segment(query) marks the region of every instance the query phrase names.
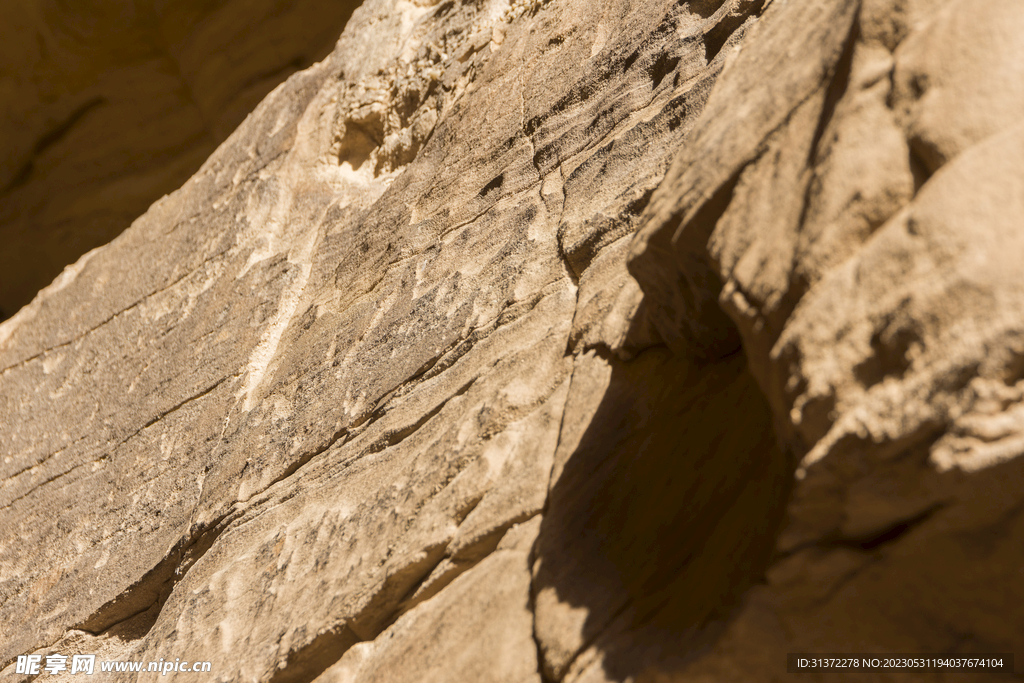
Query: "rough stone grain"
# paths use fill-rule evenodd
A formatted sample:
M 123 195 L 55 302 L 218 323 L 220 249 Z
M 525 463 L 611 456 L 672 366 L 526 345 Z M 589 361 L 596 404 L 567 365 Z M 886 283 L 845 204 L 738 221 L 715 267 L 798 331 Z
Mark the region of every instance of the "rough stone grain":
M 152 661 L 176 652 L 217 663 L 216 680 L 310 681 L 350 650 L 376 653 L 359 667 L 367 673 L 412 665 L 408 650 L 368 644 L 450 619 L 488 597 L 462 594 L 500 569 L 529 559 L 497 549 L 506 530 L 543 512 L 578 357 L 599 348 L 627 359 L 658 341 L 643 319 L 641 293 L 625 269 L 626 247 L 640 213 L 702 108 L 726 51 L 755 7 L 732 1 L 705 13 L 667 1 L 638 7 L 615 1 L 583 13 L 575 3 L 431 3 L 378 0 L 358 9 L 330 58 L 277 88 L 183 188 L 160 201 L 113 243 L 86 255 L 0 330 L 4 421 L 3 544 L 0 548 L 4 665 L 21 653 L 85 646 Z M 460 632 L 482 650 L 466 671 L 490 665 L 496 681 L 523 677 L 488 654 L 499 640 L 484 628 Z M 529 563 L 502 603 L 519 615 L 533 603 Z M 541 670 L 535 645 L 527 658 L 514 642 L 524 677 L 535 680 Z
M 0 677 L 14 681 L 17 655 L 80 652 L 145 662 L 178 657 L 214 663 L 211 680 L 280 683 L 431 680 L 542 682 L 784 680 L 787 651 L 1009 652 L 1021 638 L 1024 351 L 1021 213 L 1024 209 L 1024 129 L 1011 115 L 1019 94 L 1021 14 L 1012 0 L 539 1 L 371 0 L 355 11 L 332 56 L 275 89 L 185 185 L 154 206 L 111 244 L 87 254 L 0 329 L 0 629 Z M 159 674 L 121 672 L 109 680 L 157 681 Z
M 652 305 L 662 334 L 720 354 L 740 343 L 772 407 L 780 439 L 798 462 L 795 489 L 764 585 L 756 587 L 713 648 L 676 672 L 681 680 L 746 679 L 780 671 L 776 653 L 800 651 L 1010 652 L 1021 636 L 1021 616 L 1005 605 L 1020 598 L 1022 509 L 1020 394 L 1024 326 L 1020 269 L 1024 183 L 1022 129 L 1015 116 L 1024 67 L 1020 54 L 1024 18 L 1019 3 L 953 1 L 936 3 L 834 2 L 775 4 L 749 33 L 739 56 L 727 65 L 697 125 L 644 215 L 629 267 L 661 305 Z M 842 37 L 819 63 L 825 70 L 810 74 L 794 63 L 772 80 L 784 94 L 793 74 L 804 74 L 806 98 L 762 99 L 756 111 L 738 105 L 757 63 L 777 63 L 789 50 L 779 37 L 794 30 Z M 713 325 L 693 326 L 704 306 L 717 316 Z M 731 133 L 731 146 L 700 147 L 696 141 L 721 139 Z M 700 305 L 680 310 L 680 298 Z
M 291 75 L 330 53 L 346 20 L 359 2 L 310 0 L 235 0 L 228 2 L 133 0 L 26 0 L 0 5 L 0 260 L 0 320 L 13 315 L 69 263 L 120 234 L 157 199 L 182 185 L 270 90 Z

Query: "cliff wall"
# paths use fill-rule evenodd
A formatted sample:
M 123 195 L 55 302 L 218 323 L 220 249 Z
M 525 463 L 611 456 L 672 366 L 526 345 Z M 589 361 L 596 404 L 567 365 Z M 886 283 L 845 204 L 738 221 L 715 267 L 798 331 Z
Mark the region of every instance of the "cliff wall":
M 334 53 L 276 88 L 182 188 L 157 202 L 122 235 L 79 260 L 0 329 L 0 529 L 0 664 L 14 681 L 16 655 L 95 653 L 102 659 L 211 661 L 213 681 L 475 681 L 542 682 L 784 680 L 786 652 L 1010 652 L 1024 633 L 1020 603 L 1024 562 L 1024 365 L 1022 243 L 1024 129 L 1016 118 L 1024 99 L 1024 6 L 1014 0 L 479 1 L 369 0 L 353 14 Z M 919 674 L 885 671 L 873 680 L 906 680 Z M 111 676 L 111 680 L 158 680 L 156 673 Z M 961 678 L 1014 679 L 986 672 Z

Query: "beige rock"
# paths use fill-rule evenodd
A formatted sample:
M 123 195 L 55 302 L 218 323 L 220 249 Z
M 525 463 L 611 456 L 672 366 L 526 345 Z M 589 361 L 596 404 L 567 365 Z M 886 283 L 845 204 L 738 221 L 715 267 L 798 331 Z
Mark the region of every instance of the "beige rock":
M 417 650 L 381 647 L 384 639 L 415 643 L 423 629 L 442 628 L 444 648 L 480 649 L 465 661 L 467 677 L 536 681 L 540 664 L 532 635 L 529 548 L 499 548 L 508 529 L 543 513 L 564 421 L 591 418 L 564 415 L 578 357 L 600 348 L 630 357 L 657 342 L 643 318 L 640 291 L 624 269 L 627 242 L 639 213 L 699 114 L 724 57 L 753 8 L 736 1 L 706 15 L 668 1 L 637 7 L 617 1 L 585 13 L 575 3 L 417 3 L 377 0 L 357 10 L 331 57 L 275 89 L 183 188 L 162 200 L 112 243 L 87 255 L 0 329 L 3 441 L 0 566 L 0 619 L 7 634 L 0 660 L 10 670 L 14 656 L 66 645 L 155 661 L 185 651 L 192 660 L 215 662 L 214 680 L 310 681 L 358 645 L 365 676 L 389 677 L 389 666 L 412 672 Z M 493 629 L 449 626 L 456 616 L 494 602 L 518 624 L 506 650 Z
M 0 678 L 14 681 L 17 655 L 84 652 L 144 662 L 180 657 L 213 663 L 213 681 L 465 681 L 551 682 L 784 680 L 786 652 L 1007 652 L 1021 639 L 1023 361 L 1021 277 L 1024 129 L 1005 115 L 1016 90 L 970 81 L 1015 73 L 1009 38 L 1017 10 L 1007 3 L 871 0 L 635 2 L 371 0 L 355 12 L 331 57 L 277 87 L 181 189 L 157 203 L 119 238 L 81 259 L 0 329 L 0 626 Z M 157 672 L 119 673 L 108 680 L 163 680 Z M 986 117 L 972 118 L 987 98 L 1005 97 Z M 913 92 L 914 74 L 928 74 L 930 91 Z M 926 56 L 943 39 L 951 60 Z M 992 34 L 984 47 L 959 41 Z
M 823 18 L 807 32 L 836 30 L 824 13 L 845 7 L 837 1 L 773 6 L 743 44 L 742 53 L 726 67 L 690 137 L 693 142 L 730 129 L 736 138 L 729 147 L 755 150 L 738 170 L 735 158 L 685 145 L 642 218 L 630 265 L 654 303 L 661 332 L 706 349 L 729 335 L 729 324 L 703 329 L 680 315 L 668 282 L 689 283 L 683 294 L 713 304 L 694 282 L 722 282 L 718 300 L 768 397 L 783 444 L 799 460 L 795 486 L 764 586 L 755 587 L 714 644 L 691 661 L 670 667 L 672 680 L 780 679 L 785 675 L 784 652 L 1010 652 L 1023 624 L 1008 604 L 1018 592 L 1022 498 L 1020 417 L 1022 297 L 1019 265 L 1024 172 L 1019 121 L 1007 114 L 1018 91 L 1018 6 L 1000 3 L 865 3 L 843 50 L 811 96 L 794 106 L 780 97 L 759 111 L 757 125 L 719 109 L 727 93 L 739 102 L 753 63 L 773 63 L 787 51 L 774 37 L 813 11 Z M 796 64 L 773 79 L 783 91 Z
M 339 662 L 316 679 L 317 683 L 385 682 L 389 683 L 463 680 L 468 681 L 507 681 L 511 683 L 539 683 L 536 648 L 532 637 L 533 619 L 529 606 L 530 573 L 527 560 L 539 526 L 539 517 L 524 525 L 514 527 L 491 555 L 453 582 L 435 602 L 417 608 L 401 617 L 374 641 L 353 646 Z
M 270 90 L 295 72 L 328 55 L 357 2 L 247 0 L 219 3 L 148 0 L 144 2 L 79 0 L 73 3 L 28 0 L 0 6 L 0 223 L 0 320 L 11 316 L 77 257 L 115 238 L 157 199 L 182 185 Z
M 896 52 L 897 67 L 894 77 L 896 86 L 894 106 L 904 117 L 910 144 L 921 163 L 931 172 L 971 146 L 1019 121 L 1019 113 L 1024 105 L 1024 46 L 1020 38 L 1024 20 L 1024 7 L 1012 0 L 955 0 L 945 5 L 923 26 L 909 35 Z

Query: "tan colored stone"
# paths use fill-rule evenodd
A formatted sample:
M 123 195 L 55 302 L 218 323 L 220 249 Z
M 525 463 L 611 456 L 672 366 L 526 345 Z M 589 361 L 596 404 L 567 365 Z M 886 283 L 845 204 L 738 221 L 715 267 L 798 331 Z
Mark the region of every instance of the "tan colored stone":
M 0 330 L 0 621 L 2 678 L 13 681 L 16 655 L 76 649 L 145 662 L 182 655 L 216 663 L 210 680 L 275 682 L 451 680 L 529 682 L 783 680 L 786 652 L 1009 652 L 1024 633 L 1020 603 L 1024 281 L 1021 277 L 1024 128 L 994 105 L 992 117 L 972 118 L 976 106 L 1014 92 L 968 82 L 1015 55 L 999 38 L 982 47 L 954 43 L 1016 16 L 1006 3 L 954 0 L 726 0 L 453 2 L 372 0 L 355 13 L 332 56 L 275 89 L 185 186 L 155 205 L 118 239 L 83 258 Z M 908 101 L 906 87 L 913 74 L 934 74 L 933 89 Z M 960 63 L 925 57 L 941 36 Z M 924 163 L 922 140 L 942 152 L 939 166 Z M 163 680 L 156 672 L 122 673 L 111 680 Z
M 85 256 L 34 302 L 0 327 L 0 416 L 13 427 L 3 436 L 2 525 L 16 532 L 0 541 L 0 620 L 8 633 L 0 661 L 55 646 L 73 632 L 107 652 L 126 623 L 135 625 L 124 652 L 154 662 L 174 651 L 218 664 L 214 680 L 311 681 L 360 642 L 376 642 L 393 625 L 447 623 L 489 598 L 463 592 L 516 563 L 528 570 L 527 548 L 510 555 L 496 546 L 509 528 L 542 513 L 564 421 L 589 419 L 564 414 L 577 356 L 600 347 L 630 356 L 657 342 L 649 330 L 632 331 L 642 299 L 622 264 L 635 219 L 699 114 L 723 59 L 715 56 L 754 9 L 736 1 L 707 17 L 667 0 L 643 7 L 609 1 L 600 12 L 581 12 L 576 3 L 415 3 L 375 0 L 357 10 L 331 57 L 275 89 L 183 188 L 162 200 L 112 243 Z M 494 681 L 524 678 L 489 653 L 501 640 L 488 636 L 467 672 L 490 666 Z M 532 629 L 517 628 L 515 659 L 531 681 L 539 672 L 535 645 L 522 652 Z M 527 571 L 513 581 L 518 621 L 531 616 Z M 375 647 L 385 662 L 414 656 Z
M 905 117 L 909 143 L 922 164 L 932 172 L 969 147 L 1019 121 L 1019 113 L 1024 105 L 1024 46 L 1020 38 L 1024 25 L 1024 7 L 1012 0 L 956 0 L 947 3 L 923 26 L 909 35 L 896 52 L 895 106 Z
M 247 0 L 219 3 L 155 0 L 58 3 L 41 0 L 28 0 L 0 6 L 0 211 L 0 320 L 12 316 L 69 263 L 120 234 L 150 205 L 185 182 L 267 93 L 291 75 L 329 54 L 357 2 Z
M 529 607 L 530 576 L 527 560 L 541 520 L 535 518 L 528 523 L 511 529 L 496 550 L 478 565 L 458 578 L 437 598 L 404 615 L 374 641 L 353 646 L 339 662 L 316 679 L 317 683 L 385 682 L 390 683 L 464 680 L 485 682 L 539 683 L 536 648 L 532 636 L 533 617 Z
M 630 266 L 652 298 L 663 335 L 685 339 L 701 331 L 677 312 L 678 295 L 659 289 L 674 279 L 701 297 L 699 284 L 715 277 L 723 284 L 717 302 L 735 326 L 753 373 L 769 397 L 781 441 L 798 461 L 794 490 L 763 586 L 755 587 L 705 652 L 662 669 L 668 681 L 782 680 L 787 652 L 1010 652 L 1022 621 L 1008 605 L 1019 591 L 1021 483 L 1020 419 L 1022 296 L 1019 262 L 1024 171 L 1020 123 L 1008 114 L 1020 82 L 1006 83 L 1017 64 L 1016 4 L 951 2 L 865 2 L 842 52 L 813 95 L 794 108 L 781 97 L 756 114 L 762 121 L 749 125 L 747 109 L 710 116 L 728 92 L 738 103 L 752 76 L 738 64 L 773 63 L 788 51 L 772 37 L 788 29 L 786 16 L 843 8 L 841 1 L 784 5 L 768 11 L 721 77 L 690 140 L 707 140 L 717 131 L 731 130 L 746 149 L 759 150 L 738 172 L 734 158 L 685 146 L 644 214 Z M 607 662 L 610 648 L 597 647 L 586 661 Z M 832 30 L 835 25 L 822 19 L 807 32 Z M 783 71 L 771 81 L 784 90 L 790 72 Z M 891 672 L 889 680 L 909 680 L 914 674 Z

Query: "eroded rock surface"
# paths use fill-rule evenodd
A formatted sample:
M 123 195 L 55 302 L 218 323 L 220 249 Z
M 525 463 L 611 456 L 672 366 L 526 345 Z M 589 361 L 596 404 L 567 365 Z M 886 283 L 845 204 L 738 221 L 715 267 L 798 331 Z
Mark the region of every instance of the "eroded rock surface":
M 1020 127 L 1011 117 L 1019 93 L 1021 13 L 1014 0 L 885 3 L 881 0 L 631 2 L 370 0 L 355 12 L 331 57 L 279 86 L 181 189 L 157 203 L 116 240 L 81 259 L 0 330 L 0 529 L 0 673 L 13 681 L 17 654 L 59 652 L 147 662 L 176 657 L 213 662 L 212 680 L 294 682 L 783 680 L 787 651 L 1009 651 L 1024 631 L 1013 601 L 1021 573 L 1020 345 L 1017 205 L 1024 201 Z M 157 673 L 121 674 L 110 680 L 158 680 Z M 992 71 L 1006 88 L 980 82 Z
M 1024 388 L 1024 280 L 1018 263 L 1024 240 L 1024 131 L 1017 116 L 1024 91 L 1024 5 L 996 0 L 873 2 L 782 3 L 769 10 L 719 80 L 702 117 L 644 215 L 630 269 L 661 302 L 653 318 L 674 347 L 721 355 L 741 344 L 775 414 L 780 437 L 799 462 L 795 490 L 765 584 L 755 589 L 712 651 L 688 669 L 687 680 L 755 677 L 781 651 L 822 651 L 843 642 L 845 651 L 1012 651 L 1024 627 L 1019 611 L 1006 606 L 1021 599 L 1024 469 L 1020 402 Z M 783 61 L 795 29 L 815 37 L 812 64 Z M 765 86 L 751 82 L 758 64 L 775 64 L 774 76 Z
M 0 226 L 0 320 L 13 315 L 68 265 L 89 250 L 107 243 L 125 229 L 155 201 L 184 183 L 269 91 L 292 74 L 329 54 L 348 16 L 359 3 L 354 0 L 234 0 L 227 2 L 135 0 L 27 0 L 0 5 Z

